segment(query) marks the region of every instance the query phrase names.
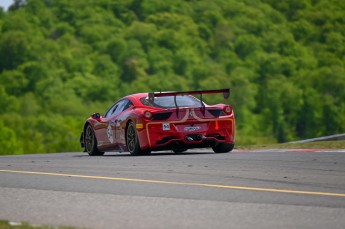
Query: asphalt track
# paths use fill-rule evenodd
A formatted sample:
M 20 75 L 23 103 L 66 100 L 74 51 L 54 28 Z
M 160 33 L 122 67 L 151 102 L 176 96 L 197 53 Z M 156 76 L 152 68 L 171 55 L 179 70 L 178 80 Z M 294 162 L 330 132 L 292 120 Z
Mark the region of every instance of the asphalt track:
M 174 154 L 170 152 L 156 152 L 149 156 L 132 157 L 127 153 L 107 153 L 102 157 L 90 157 L 83 153 L 68 153 L 37 155 L 0 156 L 0 218 L 16 222 L 26 221 L 33 224 L 64 225 L 82 228 L 267 228 L 345 228 L 345 150 L 323 150 L 268 150 L 236 151 L 226 154 L 215 154 L 209 150 L 190 150 L 183 154 Z

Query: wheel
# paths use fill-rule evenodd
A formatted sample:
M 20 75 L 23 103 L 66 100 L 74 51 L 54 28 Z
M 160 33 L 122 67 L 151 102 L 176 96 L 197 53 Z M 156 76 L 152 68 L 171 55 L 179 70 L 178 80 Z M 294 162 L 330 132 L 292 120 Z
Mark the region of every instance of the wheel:
M 173 149 L 173 152 L 176 153 L 181 153 L 187 151 L 187 149 Z
M 141 150 L 140 156 L 141 155 L 150 155 L 151 154 L 151 150 L 147 149 L 145 150 Z
M 152 151 L 148 149 L 146 150 L 141 150 L 137 133 L 135 126 L 133 122 L 130 122 L 127 127 L 126 132 L 126 142 L 128 150 L 129 151 L 131 155 L 149 155 L 151 152 Z
M 234 144 L 226 143 L 221 143 L 217 144 L 218 145 L 212 147 L 213 151 L 216 153 L 226 153 L 232 151 L 234 147 Z
M 97 141 L 95 137 L 93 129 L 91 125 L 88 125 L 86 129 L 84 143 L 85 141 L 85 149 L 87 153 L 91 156 L 100 156 L 104 155 L 104 152 L 100 152 L 97 147 Z

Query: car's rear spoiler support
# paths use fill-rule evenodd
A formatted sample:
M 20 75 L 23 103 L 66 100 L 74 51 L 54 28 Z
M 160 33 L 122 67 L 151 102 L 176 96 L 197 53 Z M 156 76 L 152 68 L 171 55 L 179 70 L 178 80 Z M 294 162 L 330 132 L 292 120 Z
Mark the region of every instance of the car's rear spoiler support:
M 178 107 L 176 99 L 176 96 L 181 95 L 200 95 L 200 101 L 204 116 L 205 114 L 205 106 L 202 99 L 202 95 L 205 94 L 216 94 L 223 93 L 224 99 L 228 99 L 230 95 L 230 90 L 228 87 L 227 89 L 207 90 L 194 91 L 174 92 L 154 92 L 148 93 L 148 96 L 150 103 L 153 103 L 155 97 L 159 97 L 174 96 L 174 101 L 176 108 L 176 113 L 178 117 Z

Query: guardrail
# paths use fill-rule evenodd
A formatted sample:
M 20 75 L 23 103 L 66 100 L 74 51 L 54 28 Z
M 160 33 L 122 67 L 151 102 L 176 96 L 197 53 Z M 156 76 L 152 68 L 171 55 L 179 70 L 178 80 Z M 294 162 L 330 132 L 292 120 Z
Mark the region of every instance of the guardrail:
M 296 141 L 290 142 L 287 143 L 304 143 L 309 142 L 326 141 L 332 141 L 345 140 L 345 134 L 336 134 L 338 135 L 333 135 L 321 137 L 309 139 Z

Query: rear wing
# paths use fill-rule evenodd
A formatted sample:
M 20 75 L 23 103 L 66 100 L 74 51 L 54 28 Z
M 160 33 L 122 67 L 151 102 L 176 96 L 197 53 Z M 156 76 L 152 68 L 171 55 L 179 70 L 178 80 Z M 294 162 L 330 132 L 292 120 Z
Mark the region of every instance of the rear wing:
M 182 95 L 200 95 L 200 99 L 201 107 L 203 107 L 203 114 L 205 111 L 205 106 L 202 99 L 202 95 L 205 94 L 218 94 L 223 93 L 224 99 L 228 99 L 230 95 L 230 90 L 228 87 L 227 89 L 207 90 L 194 91 L 174 92 L 152 92 L 148 93 L 148 98 L 150 103 L 153 103 L 156 96 L 157 97 L 174 96 L 174 99 L 175 105 L 177 109 L 177 116 L 178 114 L 178 106 L 176 100 L 176 96 Z
M 230 95 L 230 90 L 229 88 L 227 89 L 209 90 L 192 91 L 176 92 L 159 92 L 149 93 L 149 98 L 152 97 L 157 97 L 172 96 L 183 95 L 194 95 L 198 94 L 202 96 L 202 94 L 218 94 L 223 93 L 224 99 L 228 99 Z

